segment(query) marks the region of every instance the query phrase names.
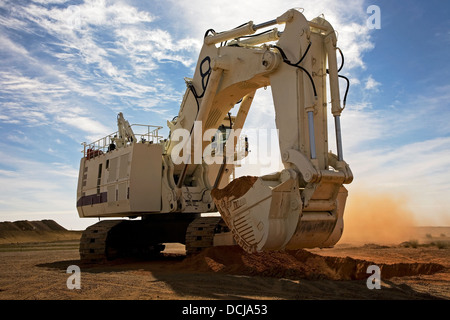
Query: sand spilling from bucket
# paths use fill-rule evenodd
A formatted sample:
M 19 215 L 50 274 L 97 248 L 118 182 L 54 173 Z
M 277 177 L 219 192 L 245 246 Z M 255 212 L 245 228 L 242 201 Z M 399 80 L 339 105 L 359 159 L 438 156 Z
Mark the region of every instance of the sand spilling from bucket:
M 185 271 L 212 272 L 252 276 L 258 276 L 295 279 L 318 279 L 341 280 L 359 280 L 368 278 L 367 267 L 376 263 L 368 261 L 350 258 L 328 257 L 317 255 L 305 250 L 295 250 L 279 252 L 264 252 L 251 254 L 247 253 L 238 246 L 221 246 L 208 248 L 193 256 L 188 257 L 182 261 L 180 267 Z M 443 270 L 444 266 L 434 263 L 406 263 L 384 264 L 377 263 L 381 271 L 381 278 L 386 279 L 394 277 L 410 276 L 422 274 L 432 274 Z
M 225 197 L 231 197 L 238 198 L 242 196 L 251 188 L 258 178 L 253 176 L 245 176 L 232 180 L 224 189 L 218 189 L 216 188 L 211 191 L 211 195 L 212 195 L 214 199 L 221 199 Z

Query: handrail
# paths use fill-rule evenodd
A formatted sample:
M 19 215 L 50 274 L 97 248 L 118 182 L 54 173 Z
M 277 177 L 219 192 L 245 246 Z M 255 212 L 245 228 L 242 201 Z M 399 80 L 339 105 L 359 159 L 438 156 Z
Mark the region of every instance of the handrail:
M 90 143 L 83 142 L 83 156 L 89 159 L 95 157 L 99 155 L 113 150 L 115 147 L 114 139 L 117 139 L 119 136 L 119 130 L 102 138 Z M 164 127 L 158 126 L 138 124 L 132 124 L 131 127 L 135 126 L 136 127 L 144 128 L 144 130 L 140 132 L 135 132 L 135 136 L 138 141 L 128 141 L 127 144 L 128 145 L 135 143 L 147 143 L 151 144 L 155 143 L 160 143 L 163 137 L 158 134 L 158 130 L 162 129 Z

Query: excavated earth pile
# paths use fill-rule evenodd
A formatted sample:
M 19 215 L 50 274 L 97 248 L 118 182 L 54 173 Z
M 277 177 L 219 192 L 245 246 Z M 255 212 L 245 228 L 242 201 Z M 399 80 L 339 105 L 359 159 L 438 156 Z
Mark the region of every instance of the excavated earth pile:
M 22 221 L 7 222 L 0 222 L 0 244 L 31 242 L 60 241 L 58 240 L 74 240 L 79 239 L 81 232 L 77 231 L 70 231 L 66 229 L 53 220 L 46 220 L 34 221 L 20 220 Z
M 184 270 L 194 270 L 200 272 L 212 272 L 243 275 L 271 277 L 293 279 L 318 279 L 341 280 L 357 280 L 368 279 L 367 266 L 375 264 L 373 262 L 345 257 L 327 257 L 311 253 L 305 250 L 298 250 L 279 252 L 265 252 L 249 254 L 237 246 L 210 247 L 197 254 L 186 258 L 181 263 L 180 267 Z M 385 280 L 394 277 L 410 276 L 424 274 L 432 274 L 443 270 L 445 266 L 434 263 L 406 263 L 384 264 L 377 263 Z

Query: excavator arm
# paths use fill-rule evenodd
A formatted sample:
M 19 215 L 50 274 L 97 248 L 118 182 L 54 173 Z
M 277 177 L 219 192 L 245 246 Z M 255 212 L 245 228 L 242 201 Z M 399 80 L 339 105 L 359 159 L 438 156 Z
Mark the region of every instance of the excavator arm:
M 280 172 L 250 180 L 246 177 L 234 180 L 223 189 L 218 189 L 215 182 L 212 194 L 217 208 L 239 244 L 247 251 L 276 250 L 285 248 L 318 247 L 333 246 L 342 234 L 343 222 L 342 218 L 347 192 L 343 185 L 351 182 L 353 178 L 350 168 L 343 158 L 340 117 L 342 111 L 339 87 L 339 78 L 336 53 L 337 49 L 335 31 L 329 23 L 321 17 L 308 21 L 299 11 L 291 9 L 277 19 L 256 25 L 251 21 L 237 28 L 219 33 L 209 29 L 206 34 L 194 78 L 187 82 L 188 88 L 176 123 L 172 124 L 171 131 L 182 128 L 190 131 L 192 139 L 187 147 L 191 157 L 178 168 L 179 172 L 178 187 L 183 186 L 183 180 L 190 167 L 200 165 L 192 160 L 201 158 L 210 141 L 201 139 L 207 130 L 217 129 L 237 102 L 242 100 L 232 129 L 237 130 L 243 127 L 255 93 L 258 88 L 271 86 L 279 138 L 280 153 L 285 170 Z M 331 112 L 335 119 L 337 155 L 328 152 L 327 111 L 327 75 L 330 84 Z M 255 36 L 256 30 L 278 24 L 286 24 L 283 33 L 276 28 Z M 236 135 L 226 142 L 226 148 L 234 151 Z M 238 184 L 249 186 L 236 192 Z M 216 181 L 222 179 L 220 169 Z M 174 140 L 169 150 L 177 143 Z

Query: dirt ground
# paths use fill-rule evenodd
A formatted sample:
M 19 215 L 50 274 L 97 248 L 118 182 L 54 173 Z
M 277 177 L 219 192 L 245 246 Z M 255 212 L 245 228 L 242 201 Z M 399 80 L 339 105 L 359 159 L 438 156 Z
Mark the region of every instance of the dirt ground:
M 260 265 L 250 270 L 240 268 L 235 261 L 227 260 L 219 255 L 225 251 L 211 251 L 195 258 L 186 258 L 184 254 L 184 246 L 179 244 L 168 244 L 162 256 L 152 261 L 120 260 L 101 266 L 82 266 L 79 261 L 78 240 L 74 239 L 49 242 L 20 243 L 0 245 L 0 300 L 47 300 L 122 299 L 126 300 L 153 299 L 175 300 L 184 299 L 367 299 L 446 299 L 450 299 L 450 247 L 418 246 L 414 247 L 377 245 L 373 244 L 356 246 L 341 244 L 332 249 L 314 249 L 302 254 L 307 256 L 309 265 L 313 262 L 328 263 L 355 262 L 373 262 L 377 264 L 395 265 L 400 272 L 386 278 L 381 270 L 381 289 L 369 290 L 366 284 L 366 278 L 357 277 L 353 280 L 332 280 L 329 276 L 304 277 L 298 276 L 287 266 L 284 273 L 278 274 L 267 273 L 267 265 Z M 72 265 L 80 266 L 80 289 L 68 289 L 67 280 L 72 274 L 67 273 L 67 268 Z M 438 271 L 419 267 L 439 264 Z M 252 263 L 248 257 L 240 257 L 244 263 Z M 413 275 L 403 276 L 407 273 L 400 270 L 413 270 Z M 291 256 L 289 258 L 293 265 L 300 263 Z M 340 257 L 346 260 L 338 260 L 324 257 Z M 348 269 L 349 275 L 354 271 Z

